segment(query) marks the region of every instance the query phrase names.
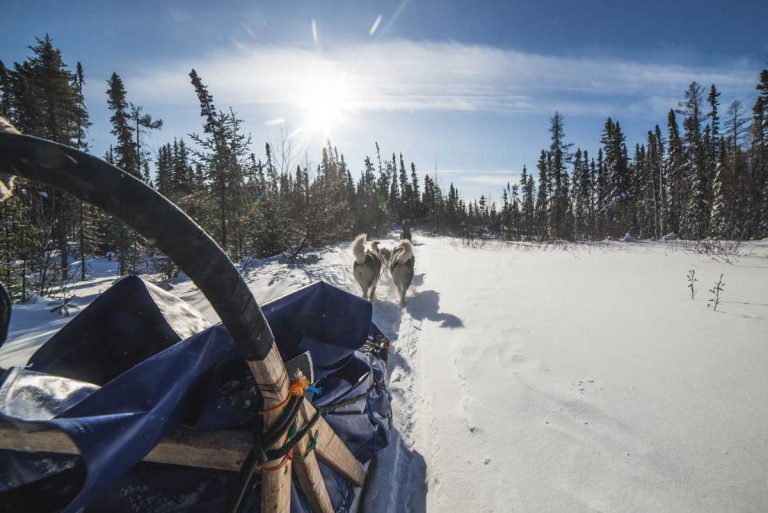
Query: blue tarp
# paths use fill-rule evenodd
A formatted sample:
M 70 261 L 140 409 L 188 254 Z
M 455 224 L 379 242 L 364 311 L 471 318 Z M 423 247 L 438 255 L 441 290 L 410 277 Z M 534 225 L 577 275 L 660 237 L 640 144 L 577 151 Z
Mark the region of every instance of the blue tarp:
M 79 448 L 82 456 L 0 451 L 0 511 L 49 512 L 121 512 L 154 511 L 189 513 L 220 511 L 237 473 L 140 462 L 143 457 L 170 431 L 182 426 L 198 430 L 227 429 L 260 430 L 260 402 L 248 370 L 223 325 L 215 326 L 182 340 L 163 311 L 163 298 L 147 292 L 149 286 L 138 278 L 125 278 L 112 287 L 49 341 L 30 360 L 30 370 L 17 369 L 6 374 L 0 393 L 0 417 L 24 430 L 57 429 L 66 432 Z M 364 463 L 388 443 L 391 424 L 390 396 L 386 388 L 386 362 L 380 353 L 367 350 L 366 343 L 377 329 L 371 322 L 371 304 L 325 283 L 318 282 L 262 307 L 285 361 L 309 349 L 315 361 L 317 384 L 324 392 L 312 400 L 315 405 L 329 409 L 324 417 L 359 460 Z M 333 471 L 321 464 L 321 472 L 336 510 L 344 511 L 350 500 L 353 487 Z M 292 512 L 310 511 L 295 485 L 292 497 Z M 248 511 L 258 511 L 259 478 L 255 478 Z M 24 392 L 30 397 L 54 397 L 55 401 L 25 401 Z M 50 393 L 56 388 L 56 379 L 67 394 Z M 38 380 L 40 387 L 29 394 L 29 388 Z M 32 402 L 30 411 L 17 406 Z

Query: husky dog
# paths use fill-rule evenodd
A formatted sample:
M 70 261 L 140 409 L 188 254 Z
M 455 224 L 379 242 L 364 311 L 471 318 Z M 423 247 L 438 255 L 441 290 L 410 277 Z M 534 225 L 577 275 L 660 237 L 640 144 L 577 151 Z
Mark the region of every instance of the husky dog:
M 375 297 L 375 292 L 381 273 L 383 265 L 382 257 L 378 247 L 379 241 L 372 241 L 370 249 L 365 250 L 366 234 L 360 234 L 354 241 L 352 248 L 352 252 L 355 259 L 353 266 L 353 274 L 362 291 L 363 298 L 371 300 Z
M 405 298 L 407 291 L 411 284 L 414 274 L 415 259 L 411 242 L 407 240 L 401 240 L 392 253 L 389 265 L 389 269 L 400 296 L 400 306 L 404 307 L 406 303 Z

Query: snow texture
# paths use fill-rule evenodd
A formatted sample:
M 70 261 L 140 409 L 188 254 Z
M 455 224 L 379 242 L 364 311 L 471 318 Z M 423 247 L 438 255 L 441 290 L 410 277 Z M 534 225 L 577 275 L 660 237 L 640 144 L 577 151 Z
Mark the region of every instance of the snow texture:
M 389 447 L 379 456 L 364 500 L 369 511 L 414 513 L 426 511 L 453 512 L 755 512 L 768 510 L 768 400 L 768 241 L 742 244 L 742 254 L 725 261 L 694 252 L 685 241 L 577 244 L 492 243 L 469 249 L 453 239 L 415 235 L 416 274 L 405 309 L 398 308 L 396 289 L 387 275 L 381 280 L 374 306 L 374 321 L 393 342 L 389 368 L 396 429 Z M 353 276 L 349 242 L 319 253 L 319 258 L 300 265 L 288 265 L 280 258 L 249 262 L 245 276 L 261 303 L 320 279 L 359 295 Z M 23 305 L 14 314 L 10 344 L 0 350 L 0 366 L 20 361 L 68 320 L 42 312 L 38 305 Z M 171 290 L 216 323 L 216 315 L 191 283 L 180 278 Z M 722 273 L 727 286 L 717 313 L 706 307 L 707 289 Z M 700 292 L 691 301 L 685 274 L 695 268 Z M 98 278 L 90 282 L 83 294 L 109 285 Z

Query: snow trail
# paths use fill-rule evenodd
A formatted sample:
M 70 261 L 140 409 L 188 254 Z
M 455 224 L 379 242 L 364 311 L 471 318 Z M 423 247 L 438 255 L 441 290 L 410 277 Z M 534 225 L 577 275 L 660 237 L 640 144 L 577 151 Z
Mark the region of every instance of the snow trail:
M 410 363 L 420 377 L 412 400 L 416 406 L 396 405 L 406 417 L 404 432 L 412 433 L 413 448 L 427 460 L 427 511 L 752 511 L 755 506 L 768 506 L 768 491 L 759 484 L 768 466 L 768 445 L 760 434 L 768 422 L 768 406 L 759 398 L 767 385 L 768 351 L 765 341 L 768 306 L 752 317 L 735 312 L 739 297 L 753 309 L 766 298 L 766 270 L 746 272 L 748 262 L 765 264 L 764 256 L 745 257 L 733 267 L 701 255 L 668 251 L 661 245 L 612 245 L 594 250 L 589 246 L 549 251 L 494 247 L 470 250 L 446 239 L 420 238 L 425 243 L 417 249 L 417 273 L 424 273 L 424 284 L 409 302 L 407 314 L 419 321 L 418 360 Z M 721 316 L 706 308 L 706 289 L 724 270 L 733 311 Z M 694 266 L 703 279 L 698 301 L 685 297 L 685 272 Z
M 768 421 L 768 337 L 768 242 L 744 243 L 744 252 L 729 263 L 690 251 L 677 244 L 620 242 L 563 246 L 491 243 L 482 248 L 466 248 L 456 239 L 415 235 L 416 272 L 405 310 L 398 307 L 396 290 L 388 274 L 381 279 L 373 306 L 374 321 L 392 342 L 389 365 L 395 428 L 390 446 L 380 454 L 366 498 L 367 511 L 390 513 L 457 512 L 583 512 L 605 511 L 744 512 L 768 510 L 768 440 L 764 434 Z M 343 243 L 292 267 L 275 258 L 256 262 L 244 274 L 260 303 L 320 279 L 357 295 L 361 293 L 353 278 L 350 243 Z M 21 362 L 67 320 L 48 314 L 43 305 L 20 306 L 12 325 L 11 342 L 0 350 L 0 366 Z M 215 315 L 189 281 L 180 280 L 170 291 L 193 304 L 215 322 Z M 726 287 L 717 313 L 706 307 L 707 290 L 724 271 Z M 103 278 L 82 286 L 82 306 L 110 283 Z M 695 300 L 690 300 L 685 274 L 695 268 L 699 289 Z

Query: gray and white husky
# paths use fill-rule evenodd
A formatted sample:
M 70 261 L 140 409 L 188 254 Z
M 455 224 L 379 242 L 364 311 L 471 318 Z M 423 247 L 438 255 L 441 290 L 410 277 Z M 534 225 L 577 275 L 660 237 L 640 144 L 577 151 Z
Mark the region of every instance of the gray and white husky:
M 405 299 L 407 291 L 411 284 L 414 276 L 414 271 L 415 259 L 411 242 L 405 238 L 399 242 L 392 252 L 391 258 L 389 262 L 389 269 L 394 283 L 398 290 L 400 298 L 400 306 L 404 307 L 406 303 Z
M 383 259 L 378 248 L 379 242 L 375 241 L 371 242 L 370 249 L 365 249 L 366 234 L 360 234 L 354 241 L 352 247 L 352 252 L 355 259 L 353 266 L 353 274 L 362 291 L 363 298 L 370 300 L 374 300 L 376 287 L 382 273 Z

